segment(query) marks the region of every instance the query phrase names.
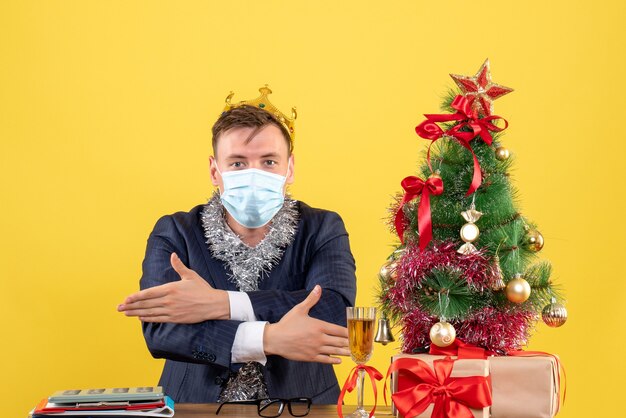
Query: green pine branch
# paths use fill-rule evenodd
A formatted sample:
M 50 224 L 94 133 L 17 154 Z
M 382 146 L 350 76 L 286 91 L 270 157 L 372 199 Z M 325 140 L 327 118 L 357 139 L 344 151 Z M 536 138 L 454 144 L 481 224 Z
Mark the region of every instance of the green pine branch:
M 540 312 L 547 304 L 551 303 L 552 298 L 555 298 L 558 302 L 563 300 L 560 289 L 556 286 L 552 284 L 551 279 L 552 269 L 550 263 L 546 261 L 543 261 L 532 265 L 528 268 L 524 274 L 524 277 L 531 286 L 531 295 L 526 303 L 530 304 L 536 312 Z
M 460 270 L 452 268 L 446 267 L 444 268 L 436 268 L 431 271 L 429 275 L 424 278 L 422 286 L 423 291 L 417 296 L 417 300 L 420 305 L 432 315 L 447 320 L 462 320 L 473 310 L 485 305 L 490 301 L 488 295 L 474 292 L 470 289 Z

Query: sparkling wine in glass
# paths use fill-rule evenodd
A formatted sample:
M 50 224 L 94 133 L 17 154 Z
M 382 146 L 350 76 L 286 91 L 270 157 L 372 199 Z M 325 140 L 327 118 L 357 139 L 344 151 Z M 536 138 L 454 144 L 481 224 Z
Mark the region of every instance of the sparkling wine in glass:
M 373 343 L 375 328 L 376 309 L 372 307 L 347 307 L 347 318 L 349 337 L 349 343 L 352 360 L 358 364 L 364 364 L 370 359 L 373 349 Z M 357 390 L 357 409 L 350 415 L 355 418 L 368 417 L 369 413 L 363 409 L 363 391 L 365 370 L 361 369 L 358 371 Z

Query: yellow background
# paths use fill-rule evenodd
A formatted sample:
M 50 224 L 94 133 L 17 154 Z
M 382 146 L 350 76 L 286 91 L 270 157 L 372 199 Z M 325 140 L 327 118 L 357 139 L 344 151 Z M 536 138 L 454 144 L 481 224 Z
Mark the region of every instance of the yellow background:
M 554 330 L 540 324 L 529 348 L 559 353 L 567 369 L 568 397 L 561 417 L 616 416 L 625 369 L 623 357 L 626 283 L 624 279 L 624 170 L 626 150 L 624 143 L 624 1 L 611 1 L 335 1 L 297 2 L 292 1 L 4 1 L 0 7 L 0 322 L 0 403 L 3 417 L 20 417 L 52 391 L 78 387 L 156 384 L 163 363 L 151 358 L 144 345 L 138 321 L 121 316 L 114 308 L 137 287 L 146 239 L 158 216 L 202 204 L 212 193 L 208 172 L 210 128 L 231 88 L 239 99 L 256 97 L 258 87 L 267 82 L 274 89 L 273 102 L 283 109 L 298 105 L 295 197 L 312 205 L 339 211 L 346 223 L 357 262 L 358 304 L 372 304 L 377 273 L 395 241 L 384 224 L 386 209 L 404 176 L 414 173 L 426 143 L 412 131 L 425 113 L 438 111 L 441 96 L 453 85 L 448 73 L 473 75 L 487 56 L 491 61 L 493 80 L 517 90 L 495 102 L 497 112 L 511 122 L 504 141 L 517 159 L 513 173 L 524 215 L 537 223 L 547 242 L 541 255 L 554 264 L 554 278 L 566 288 L 570 318 L 563 328 Z M 377 346 L 372 364 L 384 372 L 394 348 Z M 342 383 L 352 363 L 348 361 L 336 369 Z

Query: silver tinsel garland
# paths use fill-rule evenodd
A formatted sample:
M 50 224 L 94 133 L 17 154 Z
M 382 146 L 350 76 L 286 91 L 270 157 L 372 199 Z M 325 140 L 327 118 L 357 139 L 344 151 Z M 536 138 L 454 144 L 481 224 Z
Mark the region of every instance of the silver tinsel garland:
M 280 260 L 286 247 L 291 244 L 296 233 L 298 218 L 298 213 L 295 200 L 286 198 L 283 206 L 275 216 L 269 226 L 269 231 L 260 243 L 254 247 L 247 246 L 230 228 L 225 221 L 224 208 L 220 200 L 219 193 L 216 192 L 203 209 L 201 215 L 202 224 L 209 249 L 213 257 L 226 263 L 230 270 L 228 279 L 235 284 L 240 291 L 251 291 L 258 290 L 259 283 Z M 263 366 L 257 362 L 248 362 L 235 373 L 230 376 L 226 385 L 220 394 L 218 402 L 268 398 L 269 396 L 263 377 Z
M 265 399 L 270 397 L 267 388 L 263 375 L 263 366 L 257 362 L 247 362 L 237 372 L 232 374 L 218 397 L 218 402 L 221 403 L 228 401 L 237 401 L 255 399 Z
M 236 284 L 240 291 L 251 291 L 258 290 L 258 285 L 260 281 L 280 260 L 286 247 L 292 242 L 295 235 L 298 221 L 298 213 L 295 200 L 286 198 L 283 206 L 274 217 L 269 225 L 269 231 L 260 243 L 256 247 L 251 247 L 244 243 L 227 225 L 224 216 L 224 208 L 220 201 L 219 194 L 216 192 L 203 209 L 201 215 L 202 223 L 209 248 L 213 257 L 226 263 L 232 273 L 228 275 L 230 281 Z

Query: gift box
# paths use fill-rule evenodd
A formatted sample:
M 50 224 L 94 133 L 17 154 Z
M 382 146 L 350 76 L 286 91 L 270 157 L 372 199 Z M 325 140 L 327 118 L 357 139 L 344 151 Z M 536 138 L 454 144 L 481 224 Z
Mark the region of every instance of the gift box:
M 489 418 L 489 405 L 491 401 L 491 392 L 489 388 L 489 364 L 487 360 L 481 359 L 459 359 L 455 357 L 423 354 L 410 355 L 406 354 L 399 354 L 392 357 L 392 365 L 401 359 L 413 360 L 414 366 L 423 361 L 435 376 L 435 361 L 447 361 L 452 362 L 452 368 L 449 375 L 450 379 L 476 377 L 476 379 L 457 380 L 456 384 L 463 382 L 467 386 L 476 384 L 477 388 L 482 390 L 483 400 L 484 407 L 468 408 L 475 418 Z M 397 407 L 398 401 L 397 396 L 423 382 L 416 380 L 415 376 L 405 368 L 402 367 L 392 373 L 391 383 L 394 415 L 400 418 L 414 418 L 410 416 L 404 417 L 401 411 L 407 408 Z M 417 415 L 412 415 L 418 417 L 432 417 L 435 406 L 434 401 L 423 411 Z M 433 388 L 433 400 L 441 395 L 441 389 Z M 465 399 L 453 399 L 453 403 L 458 402 L 465 404 Z M 405 398 L 405 404 L 414 404 L 415 402 Z M 441 370 L 439 366 L 437 377 L 441 380 Z M 456 389 L 448 392 L 468 392 Z M 422 363 L 422 372 L 425 372 L 424 367 Z M 404 362 L 404 367 L 410 364 Z M 422 383 L 421 386 L 429 386 Z
M 496 418 L 550 418 L 555 416 L 559 409 L 560 381 L 558 357 L 550 355 L 525 355 L 520 351 L 521 355 L 494 357 L 489 358 L 490 371 L 492 382 L 493 403 L 491 409 L 491 417 Z
M 454 355 L 450 358 L 456 359 L 450 377 L 456 377 L 476 375 L 489 376 L 491 383 L 492 404 L 490 408 L 484 408 L 480 410 L 471 410 L 475 417 L 510 418 L 552 418 L 557 414 L 560 404 L 560 367 L 557 356 L 544 353 L 519 351 L 511 353 L 507 356 L 491 356 L 486 359 L 458 359 Z M 392 374 L 392 394 L 410 388 L 414 383 L 401 371 Z M 419 354 L 415 355 L 400 354 L 393 357 L 392 361 L 401 358 L 418 359 L 425 362 L 432 368 L 435 360 L 446 358 L 442 355 Z M 431 417 L 433 407 L 431 406 L 417 417 Z M 393 412 L 395 416 L 402 417 L 396 409 L 394 404 Z M 487 367 L 487 371 L 479 369 Z

